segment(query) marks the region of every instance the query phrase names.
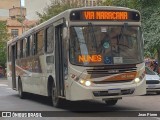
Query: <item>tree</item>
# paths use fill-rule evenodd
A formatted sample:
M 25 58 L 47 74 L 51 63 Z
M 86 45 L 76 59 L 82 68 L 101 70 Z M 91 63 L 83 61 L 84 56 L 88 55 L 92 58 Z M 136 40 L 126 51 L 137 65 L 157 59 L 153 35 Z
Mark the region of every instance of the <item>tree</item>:
M 144 47 L 145 51 L 145 55 L 152 57 L 156 57 L 155 56 L 157 53 L 159 57 L 159 64 L 160 62 L 160 38 L 160 23 L 159 25 L 160 17 L 160 1 L 154 0 L 150 1 L 152 0 L 107 0 L 102 4 L 106 5 L 110 5 L 109 3 L 113 3 L 111 5 L 118 6 L 123 6 L 139 10 L 141 12 L 142 20 L 142 25 L 144 37 L 145 45 Z
M 125 7 L 134 8 L 138 8 L 140 4 L 140 0 L 105 0 L 102 4 L 102 5 L 109 6 L 118 6 Z
M 151 54 L 152 56 L 153 52 L 155 55 L 157 52 L 158 58 L 158 63 L 160 63 L 160 23 L 159 25 L 160 17 L 160 2 L 156 2 L 158 3 L 155 5 L 150 6 L 142 10 L 143 12 L 143 16 L 142 18 L 144 22 L 143 27 L 145 43 L 145 51 L 149 51 Z
M 54 16 L 55 16 L 60 13 L 68 9 L 77 7 L 79 6 L 73 3 L 72 4 L 64 2 L 63 3 L 59 1 L 60 2 L 54 3 L 56 2 L 52 1 L 50 6 L 47 6 L 44 11 L 43 13 L 38 13 L 37 11 L 37 14 L 40 18 L 40 23 L 41 23 L 53 17 Z
M 6 60 L 6 53 L 7 49 L 6 46 L 7 46 L 6 42 L 8 41 L 9 35 L 7 32 L 6 22 L 2 21 L 0 21 L 0 67 L 1 65 L 4 69 L 5 68 Z
M 159 25 L 160 17 L 160 1 L 156 0 L 106 0 L 100 5 L 107 6 L 118 6 L 127 7 L 139 10 L 141 12 L 142 20 L 142 27 L 144 36 L 145 44 L 145 48 L 144 46 L 145 51 L 145 55 L 150 55 L 148 56 L 152 57 L 156 54 L 158 54 L 158 59 L 160 64 L 160 38 L 160 23 Z M 39 15 L 41 22 L 45 21 L 63 11 L 70 8 L 78 7 L 77 5 L 68 3 L 64 3 L 58 2 L 60 3 L 56 4 L 53 2 L 52 1 L 52 5 L 47 7 L 44 13 L 43 14 L 37 13 Z

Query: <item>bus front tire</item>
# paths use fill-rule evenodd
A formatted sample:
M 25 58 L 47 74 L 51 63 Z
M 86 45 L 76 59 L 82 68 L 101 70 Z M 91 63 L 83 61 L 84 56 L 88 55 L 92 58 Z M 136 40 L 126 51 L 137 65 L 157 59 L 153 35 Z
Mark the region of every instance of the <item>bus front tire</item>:
M 105 102 L 107 106 L 111 106 L 115 105 L 118 101 L 118 99 L 114 99 L 116 100 L 105 100 Z
M 19 79 L 18 82 L 18 90 L 19 96 L 22 100 L 23 99 L 26 97 L 25 91 L 24 93 L 23 90 L 21 79 Z
M 58 108 L 62 106 L 62 103 L 63 99 L 58 97 L 57 90 L 55 86 L 53 86 L 52 89 L 52 96 L 51 94 L 52 99 L 52 103 L 54 107 Z

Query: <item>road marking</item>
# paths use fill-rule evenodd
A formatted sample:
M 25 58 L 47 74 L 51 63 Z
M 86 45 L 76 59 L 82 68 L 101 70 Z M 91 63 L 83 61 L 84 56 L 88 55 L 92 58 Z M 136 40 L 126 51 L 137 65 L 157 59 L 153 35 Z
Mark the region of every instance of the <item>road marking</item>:
M 5 84 L 4 84 L 0 84 L 0 86 L 9 86 Z
M 5 88 L 8 89 L 13 89 L 11 88 Z
M 154 117 L 155 119 L 160 120 L 160 117 Z

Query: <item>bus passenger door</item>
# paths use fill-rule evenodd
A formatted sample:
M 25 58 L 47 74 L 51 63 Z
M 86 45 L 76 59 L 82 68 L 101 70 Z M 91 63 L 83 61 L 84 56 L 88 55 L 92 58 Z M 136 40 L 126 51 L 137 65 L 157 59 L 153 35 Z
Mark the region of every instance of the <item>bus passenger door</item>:
M 55 28 L 55 69 L 56 83 L 56 87 L 58 92 L 58 96 L 64 96 L 64 51 L 62 35 L 63 27 L 63 20 L 58 21 L 59 24 L 54 23 L 56 24 L 54 24 Z
M 16 48 L 14 44 L 11 48 L 12 49 L 11 52 L 11 64 L 12 68 L 11 66 L 12 70 L 12 89 L 16 89 L 16 71 L 15 60 L 16 56 L 15 58 L 16 54 Z

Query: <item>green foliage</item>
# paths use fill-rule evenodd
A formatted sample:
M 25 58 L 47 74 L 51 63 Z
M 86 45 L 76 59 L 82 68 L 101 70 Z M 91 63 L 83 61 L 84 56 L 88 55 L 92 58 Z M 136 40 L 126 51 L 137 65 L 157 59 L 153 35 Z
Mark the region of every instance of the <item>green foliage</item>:
M 139 8 L 140 6 L 140 0 L 105 0 L 102 4 L 102 5 L 109 6 L 119 6 L 124 7 L 135 8 Z
M 145 44 L 145 51 L 150 52 L 152 55 L 154 52 L 154 55 L 156 50 L 156 54 L 159 48 L 160 44 L 160 23 L 159 25 L 160 17 L 160 2 L 157 2 L 156 6 L 154 3 L 154 10 L 152 4 L 150 5 L 152 6 L 148 6 L 143 9 L 142 10 L 142 17 L 143 25 L 143 29 Z
M 156 0 L 106 0 L 103 4 L 103 5 L 107 5 L 118 6 L 127 7 L 139 10 L 141 12 L 142 18 L 142 25 L 144 37 L 145 45 L 144 47 L 145 51 L 145 55 L 148 56 L 153 57 L 157 55 L 157 51 L 160 51 L 160 23 L 159 25 L 160 17 L 160 1 Z
M 0 21 L 0 66 L 1 66 L 5 67 L 6 59 L 6 50 L 7 52 L 6 45 L 7 47 L 6 43 L 8 40 L 9 36 L 8 32 L 7 34 L 6 22 L 2 21 Z
M 0 21 L 0 43 L 4 43 L 4 42 L 8 41 L 8 35 L 6 26 L 6 22 L 2 21 Z
M 8 45 L 4 44 L 0 44 L 0 64 L 3 68 L 7 67 L 5 66 L 6 62 L 6 56 L 7 58 L 6 51 L 7 51 L 6 46 Z
M 47 6 L 47 7 L 42 14 L 37 12 L 37 14 L 40 18 L 40 23 L 41 23 L 53 17 L 54 16 L 55 16 L 60 13 L 68 9 L 77 7 L 77 5 L 73 4 L 68 4 L 70 3 L 66 4 L 68 3 L 63 3 L 59 2 L 55 4 L 55 3 L 53 0 L 50 6 Z
M 25 19 L 26 18 L 18 17 L 17 20 L 18 22 L 23 23 L 23 22 Z
M 148 55 L 152 57 L 158 52 L 156 51 L 160 51 L 160 23 L 159 25 L 160 17 L 160 0 L 106 0 L 100 5 L 107 6 L 118 6 L 127 7 L 139 10 L 141 12 L 142 18 L 142 26 L 144 35 L 145 45 L 145 55 Z M 49 5 L 42 14 L 38 13 L 36 14 L 38 14 L 40 18 L 40 22 L 43 22 L 65 10 L 68 9 L 76 7 L 78 7 L 78 5 L 66 3 L 60 3 L 60 2 L 56 4 L 53 1 L 50 7 Z

